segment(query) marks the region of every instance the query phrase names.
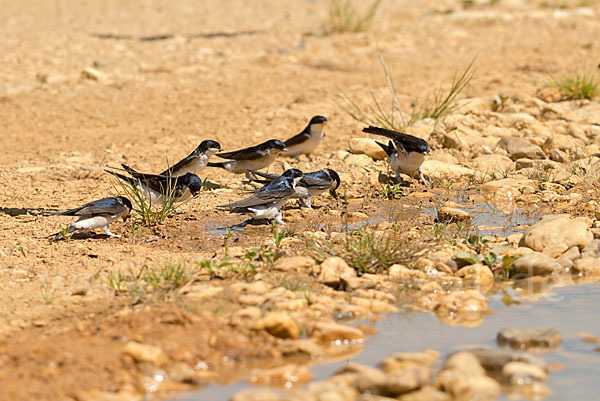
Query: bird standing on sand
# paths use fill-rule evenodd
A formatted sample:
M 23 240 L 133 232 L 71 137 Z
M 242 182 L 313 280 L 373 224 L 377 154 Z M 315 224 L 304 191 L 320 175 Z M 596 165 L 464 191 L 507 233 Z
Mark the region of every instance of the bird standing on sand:
M 295 187 L 295 193 L 291 197 L 301 199 L 306 207 L 312 210 L 311 202 L 311 198 L 319 195 L 328 190 L 333 198 L 337 197 L 336 191 L 341 182 L 338 173 L 331 169 L 327 168 L 313 172 L 304 173 L 302 178 Z M 254 171 L 250 171 L 249 178 L 251 181 L 263 184 L 268 184 L 279 176 L 275 174 L 271 174 Z
M 249 198 L 228 204 L 219 206 L 218 209 L 227 210 L 232 213 L 245 214 L 250 215 L 252 220 L 258 220 L 262 219 L 273 220 L 282 225 L 285 225 L 282 219 L 282 215 L 280 210 L 284 203 L 294 195 L 296 186 L 303 176 L 302 171 L 295 169 L 288 169 L 280 176 L 272 180 L 266 185 L 258 190 Z
M 276 159 L 286 147 L 284 143 L 278 140 L 272 139 L 258 145 L 251 147 L 235 151 L 217 154 L 216 156 L 226 159 L 230 159 L 229 161 L 213 163 L 209 161 L 208 166 L 222 168 L 234 174 L 242 174 L 249 170 L 259 170 L 267 167 L 276 160 Z
M 123 169 L 131 176 L 129 177 L 107 169 L 105 171 L 128 183 L 135 182 L 138 189 L 150 203 L 161 204 L 171 197 L 177 202 L 185 201 L 194 196 L 202 189 L 203 183 L 199 177 L 191 173 L 187 173 L 178 177 L 140 173 L 126 165 L 122 164 Z
M 383 136 L 392 139 L 387 145 L 376 141 L 377 144 L 385 151 L 389 158 L 391 166 L 399 179 L 400 172 L 411 176 L 417 171 L 420 178 L 425 185 L 429 185 L 428 181 L 424 178 L 421 167 L 426 155 L 430 152 L 430 147 L 426 141 L 418 137 L 403 133 L 378 127 L 369 126 L 368 128 L 364 128 L 362 132 Z
M 295 157 L 298 162 L 300 154 L 305 154 L 311 162 L 312 160 L 311 155 L 315 150 L 324 136 L 324 127 L 328 122 L 326 118 L 322 116 L 314 116 L 304 130 L 300 133 L 285 141 L 286 149 L 282 155 L 289 157 Z
M 69 226 L 66 232 L 67 234 L 91 231 L 101 227 L 108 236 L 118 238 L 121 236 L 112 233 L 109 229 L 109 225 L 120 217 L 126 220 L 132 209 L 132 205 L 128 198 L 121 196 L 116 197 L 108 197 L 88 203 L 80 207 L 61 212 L 48 212 L 53 215 L 77 216 L 78 220 Z M 62 237 L 63 233 L 58 233 L 53 236 L 54 241 Z
M 200 144 L 192 153 L 177 163 L 158 175 L 176 177 L 185 175 L 186 173 L 199 174 L 207 166 L 209 158 L 222 149 L 218 142 L 211 140 L 203 140 Z

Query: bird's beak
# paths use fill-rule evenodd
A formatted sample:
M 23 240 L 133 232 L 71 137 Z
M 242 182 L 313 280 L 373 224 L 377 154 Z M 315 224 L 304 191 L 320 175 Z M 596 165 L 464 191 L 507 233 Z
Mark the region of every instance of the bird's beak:
M 123 222 L 125 222 L 130 218 L 130 214 L 126 214 L 128 215 L 122 216 Z
M 335 189 L 333 189 L 329 191 L 331 196 L 335 199 L 337 199 L 337 197 L 338 197 Z

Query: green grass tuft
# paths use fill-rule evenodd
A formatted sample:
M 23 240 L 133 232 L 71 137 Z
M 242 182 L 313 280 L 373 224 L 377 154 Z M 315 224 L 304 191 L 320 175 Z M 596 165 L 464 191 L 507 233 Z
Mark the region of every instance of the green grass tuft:
M 116 178 L 117 183 L 112 185 L 117 195 L 124 196 L 132 201 L 133 210 L 141 219 L 143 225 L 150 226 L 155 226 L 165 221 L 168 217 L 172 215 L 182 206 L 188 202 L 191 198 L 183 202 L 176 202 L 177 199 L 175 191 L 175 185 L 171 185 L 171 181 L 169 181 L 167 186 L 162 193 L 164 199 L 161 204 L 153 203 L 145 198 L 136 183 L 136 180 L 132 178 L 126 182 Z M 175 181 L 177 177 L 173 177 L 169 179 Z M 131 233 L 135 236 L 135 232 Z
M 461 74 L 454 77 L 449 90 L 445 91 L 441 88 L 435 90 L 427 96 L 423 102 L 415 101 L 412 105 L 409 117 L 402 110 L 391 75 L 386 65 L 383 55 L 380 54 L 380 60 L 387 83 L 389 93 L 387 98 L 383 100 L 372 91 L 370 93 L 371 105 L 364 108 L 343 93 L 341 94 L 342 102 L 339 106 L 352 118 L 367 125 L 374 125 L 389 129 L 400 131 L 404 128 L 411 125 L 420 120 L 427 118 L 439 119 L 455 111 L 457 107 L 456 100 L 458 96 L 470 82 L 474 75 L 474 58 Z
M 577 72 L 572 72 L 563 74 L 557 77 L 550 75 L 547 84 L 547 86 L 555 88 L 560 92 L 564 100 L 570 100 L 593 99 L 596 95 L 598 86 L 600 81 L 597 75 L 593 73 L 585 71 L 581 71 Z
M 392 264 L 399 264 L 410 265 L 416 258 L 423 246 L 420 242 L 408 239 L 404 234 L 389 232 L 381 234 L 365 229 L 346 233 L 344 240 L 338 242 L 334 241 L 327 241 L 319 242 L 312 240 L 308 245 L 309 250 L 317 260 L 322 261 L 330 256 L 337 256 L 342 258 L 360 274 L 367 273 L 384 273 Z
M 328 29 L 327 33 L 361 32 L 367 29 L 374 19 L 376 12 L 382 0 L 373 0 L 365 10 L 361 11 L 358 6 L 361 2 L 353 0 L 330 0 L 328 12 Z

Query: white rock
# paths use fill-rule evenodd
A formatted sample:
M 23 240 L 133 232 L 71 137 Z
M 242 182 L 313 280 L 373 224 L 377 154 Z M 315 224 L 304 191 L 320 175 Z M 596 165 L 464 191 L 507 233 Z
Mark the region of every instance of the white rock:
M 567 215 L 550 215 L 543 218 L 525 231 L 519 245 L 528 247 L 536 251 L 544 253 L 554 258 L 558 257 L 572 247 L 576 246 L 583 249 L 587 243 L 593 240 L 593 235 L 590 229 L 591 223 L 588 219 L 583 217 L 573 218 Z
M 351 152 L 355 154 L 364 154 L 376 160 L 383 160 L 388 157 L 384 150 L 377 144 L 375 140 L 368 138 L 351 138 L 349 142 L 350 153 Z M 387 140 L 386 140 L 381 143 L 387 144 Z
M 434 160 L 425 160 L 422 165 L 421 168 L 425 176 L 432 177 L 443 177 L 455 179 L 459 179 L 466 176 L 471 176 L 475 173 L 472 169 L 457 165 L 445 163 L 440 161 Z

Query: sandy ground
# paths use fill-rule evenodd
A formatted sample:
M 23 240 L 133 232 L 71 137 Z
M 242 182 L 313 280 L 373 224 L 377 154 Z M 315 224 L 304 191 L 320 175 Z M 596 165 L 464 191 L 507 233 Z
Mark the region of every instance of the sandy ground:
M 72 380 L 51 383 L 56 366 L 30 374 L 57 348 L 74 346 L 72 369 L 103 354 L 102 349 L 112 347 L 115 315 L 132 302 L 114 294 L 103 281 L 112 271 L 173 261 L 190 265 L 197 257 L 211 257 L 223 244 L 204 231 L 206 221 L 236 222 L 236 217 L 214 212 L 213 206 L 238 199 L 239 179 L 222 171 L 206 169 L 206 178 L 230 188 L 208 193 L 184 206 L 181 213 L 159 228 L 145 228 L 141 235 L 158 241 L 134 245 L 127 239 L 87 239 L 51 244 L 44 238 L 70 222 L 69 218 L 39 216 L 40 209 L 67 209 L 114 193 L 112 180 L 100 169 L 125 162 L 143 171 L 157 172 L 187 154 L 203 139 L 217 139 L 227 151 L 273 138 L 284 139 L 300 131 L 314 114 L 326 115 L 330 123 L 314 164 L 299 163 L 300 169 L 345 168 L 330 155 L 347 147 L 347 138 L 360 135 L 360 126 L 337 106 L 342 91 L 359 102 L 368 102 L 369 90 L 385 90 L 385 80 L 377 57 L 380 50 L 393 76 L 401 102 L 407 109 L 412 101 L 447 83 L 475 57 L 476 75 L 463 95 L 489 98 L 497 93 L 534 95 L 549 74 L 584 65 L 592 69 L 600 62 L 598 14 L 600 7 L 593 1 L 585 8 L 575 8 L 577 2 L 554 3 L 510 1 L 463 10 L 458 1 L 384 1 L 369 32 L 325 35 L 327 1 L 230 0 L 104 1 L 29 0 L 20 2 L 2 1 L 0 37 L 0 183 L 4 190 L 0 195 L 0 324 L 1 342 L 0 380 L 13 399 L 58 399 L 117 380 L 118 373 L 99 374 L 84 369 Z M 271 234 L 265 227 L 251 230 L 249 235 L 239 240 L 241 245 L 260 243 Z M 151 336 L 130 321 L 118 335 Z M 89 66 L 101 72 L 97 80 L 82 73 Z M 324 198 L 316 203 L 326 207 L 339 207 L 339 202 Z M 164 40 L 143 41 L 141 37 L 172 34 Z M 128 228 L 117 222 L 114 232 L 125 233 Z M 281 171 L 282 164 L 276 161 L 270 171 Z M 196 323 L 185 324 L 186 330 L 193 330 Z M 165 328 L 164 338 L 175 335 Z M 308 217 L 320 218 L 317 210 Z

